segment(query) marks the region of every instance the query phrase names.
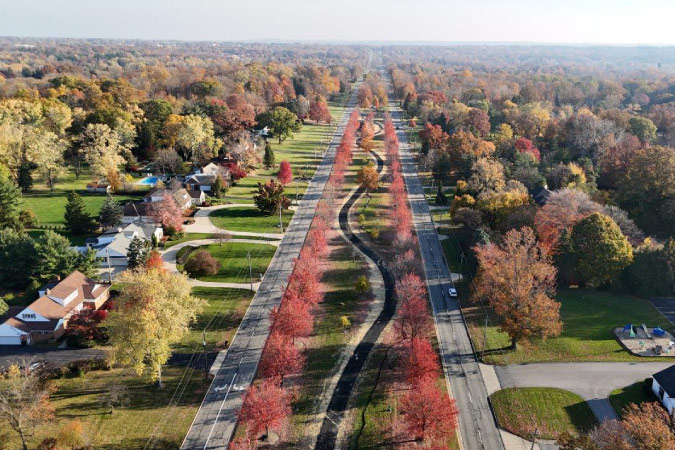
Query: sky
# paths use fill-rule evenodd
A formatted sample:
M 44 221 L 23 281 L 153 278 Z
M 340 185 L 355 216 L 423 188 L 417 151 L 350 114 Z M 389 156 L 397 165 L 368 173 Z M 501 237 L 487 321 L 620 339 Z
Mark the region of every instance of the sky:
M 144 39 L 171 39 L 195 41 L 231 41 L 254 40 L 315 41 L 474 42 L 508 42 L 675 45 L 675 32 L 671 26 L 675 14 L 675 0 L 0 0 L 0 36 Z

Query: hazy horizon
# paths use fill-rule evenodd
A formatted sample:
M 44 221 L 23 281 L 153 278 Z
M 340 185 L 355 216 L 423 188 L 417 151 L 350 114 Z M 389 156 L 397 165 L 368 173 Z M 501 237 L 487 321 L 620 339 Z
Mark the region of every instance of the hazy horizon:
M 100 0 L 35 0 L 24 3 L 0 0 L 0 34 L 10 37 L 202 41 L 243 42 L 287 42 L 369 44 L 449 44 L 568 45 L 675 46 L 675 34 L 670 31 L 670 19 L 675 13 L 675 3 L 667 0 L 566 0 L 550 5 L 534 0 L 514 0 L 506 4 L 497 0 L 430 0 L 424 1 L 402 0 L 345 0 L 337 4 L 307 0 L 256 0 L 245 2 L 206 0 L 121 0 L 111 3 Z

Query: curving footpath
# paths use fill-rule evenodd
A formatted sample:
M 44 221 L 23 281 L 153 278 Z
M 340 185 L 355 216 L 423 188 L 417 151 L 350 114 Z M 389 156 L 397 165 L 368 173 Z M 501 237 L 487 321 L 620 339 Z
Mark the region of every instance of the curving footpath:
M 236 411 L 241 407 L 243 394 L 253 381 L 265 342 L 269 334 L 271 322 L 269 316 L 270 310 L 279 304 L 294 266 L 294 260 L 299 254 L 314 216 L 317 204 L 322 196 L 325 185 L 331 172 L 336 151 L 352 110 L 356 102 L 356 94 L 360 83 L 355 83 L 349 105 L 344 111 L 327 149 L 315 172 L 309 185 L 267 270 L 265 277 L 250 304 L 228 350 L 216 360 L 212 369 L 215 376 L 195 417 L 181 447 L 183 449 L 224 449 L 228 446 L 237 422 Z
M 349 211 L 355 203 L 366 191 L 360 186 L 349 198 L 340 210 L 338 219 L 341 230 L 351 243 L 355 247 L 373 261 L 377 261 L 377 266 L 384 280 L 385 300 L 381 312 L 360 341 L 344 368 L 331 397 L 315 448 L 317 450 L 329 450 L 335 448 L 340 424 L 344 416 L 352 390 L 369 354 L 382 332 L 394 315 L 396 308 L 396 300 L 394 294 L 395 281 L 393 275 L 380 256 L 374 251 L 352 231 L 349 222 Z M 383 162 L 380 156 L 376 154 L 379 174 L 383 169 Z

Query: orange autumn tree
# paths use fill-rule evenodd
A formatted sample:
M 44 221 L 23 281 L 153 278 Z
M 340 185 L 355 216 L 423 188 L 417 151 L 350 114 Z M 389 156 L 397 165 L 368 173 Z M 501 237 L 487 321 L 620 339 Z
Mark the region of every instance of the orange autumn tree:
M 559 335 L 562 329 L 559 311 L 561 305 L 554 300 L 556 269 L 552 264 L 550 256 L 541 244 L 537 242 L 533 230 L 526 226 L 519 230 L 511 230 L 506 233 L 501 244 L 497 245 L 493 243 L 474 247 L 479 265 L 479 272 L 474 284 L 475 289 L 473 297 L 474 302 L 484 298 L 501 320 L 500 329 L 510 336 L 514 350 L 518 342 L 534 336 L 542 338 Z

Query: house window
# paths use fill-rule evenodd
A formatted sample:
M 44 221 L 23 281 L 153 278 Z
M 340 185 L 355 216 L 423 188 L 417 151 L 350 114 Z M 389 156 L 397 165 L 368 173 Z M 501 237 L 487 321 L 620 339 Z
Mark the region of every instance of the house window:
M 659 387 L 659 397 L 662 401 L 664 398 L 665 392 L 663 388 L 661 387 Z
M 33 313 L 22 313 L 22 318 L 27 319 L 35 319 L 36 317 L 37 316 Z

